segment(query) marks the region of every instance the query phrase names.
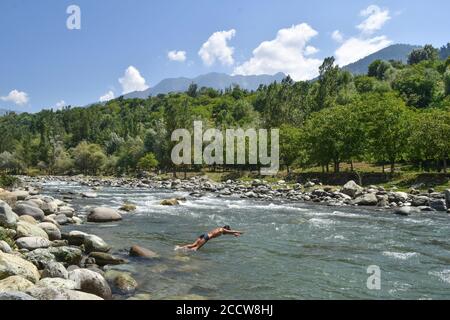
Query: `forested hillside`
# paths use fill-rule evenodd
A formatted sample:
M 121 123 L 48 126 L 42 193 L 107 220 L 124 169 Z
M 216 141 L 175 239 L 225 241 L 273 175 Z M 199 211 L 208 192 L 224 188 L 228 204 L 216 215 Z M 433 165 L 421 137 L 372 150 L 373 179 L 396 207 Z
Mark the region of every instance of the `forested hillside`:
M 183 128 L 192 129 L 193 120 L 202 120 L 205 127 L 230 128 L 281 128 L 281 162 L 287 170 L 319 166 L 326 170 L 340 171 L 342 163 L 364 162 L 381 164 L 392 171 L 399 162 L 409 163 L 421 169 L 445 170 L 450 153 L 450 58 L 443 59 L 442 53 L 430 46 L 412 51 L 407 64 L 397 61 L 375 61 L 369 66 L 367 75 L 354 76 L 336 66 L 333 58 L 327 58 L 321 66 L 319 80 L 312 82 L 295 82 L 287 76 L 282 82 L 260 87 L 254 93 L 235 87 L 222 91 L 191 85 L 186 93 L 160 95 L 146 99 L 118 99 L 84 108 L 69 107 L 62 110 L 45 110 L 35 114 L 8 114 L 0 118 L 0 170 L 10 173 L 95 174 L 133 174 L 141 171 L 185 169 L 199 170 L 201 167 L 185 168 L 174 168 L 170 160 L 170 153 L 173 146 L 170 136 L 174 129 Z

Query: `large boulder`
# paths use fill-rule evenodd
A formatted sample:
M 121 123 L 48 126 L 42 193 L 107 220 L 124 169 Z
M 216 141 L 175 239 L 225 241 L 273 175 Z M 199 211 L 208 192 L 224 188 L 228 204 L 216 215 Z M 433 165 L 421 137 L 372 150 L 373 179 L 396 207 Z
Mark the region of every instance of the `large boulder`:
M 32 282 L 20 276 L 11 276 L 0 281 L 0 292 L 11 291 L 16 291 L 23 292 L 34 285 Z
M 57 288 L 51 287 L 39 286 L 35 286 L 27 290 L 28 294 L 39 300 L 49 301 L 60 300 L 104 300 L 97 296 L 88 293 L 71 290 Z
M 443 199 L 431 199 L 429 203 L 429 206 L 435 210 L 438 211 L 446 212 L 447 210 L 446 201 Z
M 36 267 L 31 263 L 25 260 L 20 257 L 10 254 L 0 253 L 0 280 L 4 279 L 8 277 L 17 275 L 22 277 L 34 283 L 38 281 L 40 277 L 39 273 Z
M 356 198 L 353 202 L 353 204 L 361 206 L 375 206 L 378 204 L 378 200 L 375 194 L 373 193 L 368 193 Z
M 86 235 L 85 234 L 83 243 L 85 247 L 86 252 L 90 253 L 91 252 L 109 252 L 111 248 L 104 240 L 99 237 L 95 235 Z
M 19 221 L 17 224 L 17 230 L 16 228 L 17 233 L 16 237 L 18 238 L 25 237 L 36 237 L 49 238 L 46 232 L 42 229 L 36 225 L 34 225 L 28 222 L 23 221 Z
M 412 200 L 412 205 L 416 207 L 424 206 L 428 206 L 430 202 L 430 201 L 429 197 L 425 196 L 414 196 Z
M 135 245 L 130 248 L 129 255 L 133 257 L 152 258 L 159 258 L 159 255 L 156 253 L 148 249 L 141 247 L 137 245 Z
M 409 206 L 406 206 L 398 208 L 394 211 L 394 214 L 402 216 L 408 216 L 412 214 L 416 214 L 421 212 L 422 211 L 418 208 Z
M 89 198 L 94 199 L 92 198 L 96 198 L 99 196 L 95 193 L 93 192 L 85 192 L 80 195 L 84 198 Z
M 114 293 L 117 293 L 123 295 L 133 294 L 138 286 L 138 284 L 135 279 L 129 273 L 112 270 L 108 270 L 105 275 L 106 279 L 110 285 Z
M 62 247 L 51 247 L 50 249 L 50 253 L 54 255 L 57 261 L 62 263 L 66 266 L 73 265 L 79 265 L 83 255 L 82 251 L 79 248 L 75 247 L 68 246 L 64 246 Z
M 100 252 L 93 252 L 91 253 L 90 253 L 89 257 L 95 259 L 95 263 L 100 266 L 111 265 L 116 265 L 123 264 L 127 263 L 127 261 L 121 258 L 112 255 L 108 253 Z
M 65 239 L 69 242 L 69 245 L 78 246 L 80 246 L 84 244 L 84 240 L 87 235 L 88 237 L 88 234 L 80 231 L 72 230 L 74 231 L 70 231 L 68 234 L 64 234 L 63 237 Z
M 7 203 L 1 200 L 0 201 L 0 226 L 8 228 L 15 228 L 17 223 L 18 217 Z
M 41 221 L 45 216 L 44 212 L 39 208 L 31 206 L 32 205 L 24 204 L 22 203 L 15 206 L 14 211 L 17 215 L 21 216 L 23 215 L 27 215 L 31 216 L 37 220 Z
M 111 299 L 112 295 L 111 289 L 107 282 L 102 275 L 93 271 L 85 269 L 77 269 L 69 272 L 69 279 L 75 282 L 78 290 L 96 295 L 101 297 L 104 299 Z
M 345 194 L 353 198 L 354 198 L 363 191 L 363 188 L 356 183 L 355 181 L 351 180 L 344 185 L 341 191 L 341 193 Z
M 57 262 L 51 262 L 46 265 L 46 266 L 42 273 L 42 278 L 58 278 L 67 279 L 68 277 L 68 272 L 64 266 L 61 263 Z
M 34 225 L 38 225 L 38 221 L 31 216 L 27 215 L 24 215 L 19 217 L 19 221 L 21 221 Z
M 446 203 L 447 208 L 450 208 L 450 189 L 445 190 L 444 192 Z
M 58 278 L 43 278 L 35 285 L 37 286 L 44 287 L 48 287 L 52 288 L 61 289 L 76 290 L 76 283 L 73 281 L 68 279 Z
M 21 249 L 26 249 L 30 251 L 31 251 L 42 248 L 47 248 L 51 246 L 51 242 L 47 239 L 42 237 L 23 237 L 21 238 L 16 240 L 16 245 Z
M 87 221 L 90 222 L 100 223 L 107 222 L 111 222 L 118 221 L 122 220 L 122 216 L 115 210 L 110 208 L 102 207 L 97 207 L 99 208 L 92 209 L 88 215 L 87 217 Z
M 388 194 L 390 203 L 391 202 L 399 203 L 403 203 L 407 201 L 408 201 L 408 194 L 405 192 L 392 192 Z
M 60 230 L 55 224 L 47 222 L 43 222 L 43 223 L 38 224 L 38 227 L 42 229 L 48 236 L 49 239 L 53 241 L 54 240 L 61 240 L 61 232 Z
M 0 301 L 19 301 L 36 300 L 35 298 L 27 294 L 22 292 L 13 291 L 9 291 L 7 292 L 0 292 Z
M 26 253 L 24 257 L 27 261 L 31 262 L 34 265 L 40 270 L 42 270 L 50 263 L 54 261 L 55 261 L 56 257 L 51 253 L 50 254 L 50 249 L 36 249 L 36 250 L 29 252 Z

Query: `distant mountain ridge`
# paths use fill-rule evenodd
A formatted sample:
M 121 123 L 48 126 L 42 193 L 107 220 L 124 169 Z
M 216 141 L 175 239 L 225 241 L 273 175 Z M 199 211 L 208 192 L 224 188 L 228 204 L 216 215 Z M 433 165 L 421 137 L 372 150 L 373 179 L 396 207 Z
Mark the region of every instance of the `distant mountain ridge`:
M 7 113 L 12 112 L 19 113 L 19 112 L 12 110 L 4 109 L 0 108 L 0 116 L 6 115 Z
M 184 77 L 176 78 L 171 78 L 163 80 L 155 86 L 144 91 L 138 92 L 134 92 L 124 95 L 124 99 L 139 98 L 145 99 L 149 96 L 155 96 L 159 94 L 165 94 L 173 92 L 183 92 L 187 91 L 190 85 L 194 82 L 199 88 L 204 87 L 213 88 L 219 90 L 223 90 L 233 85 L 238 85 L 242 88 L 248 90 L 256 90 L 261 85 L 267 85 L 276 81 L 280 82 L 287 76 L 281 72 L 274 75 L 253 75 L 247 76 L 237 75 L 233 76 L 222 73 L 210 73 L 193 78 L 192 79 Z
M 343 69 L 348 71 L 355 75 L 367 74 L 369 65 L 376 60 L 387 60 L 385 61 L 393 60 L 397 60 L 406 63 L 409 55 L 412 51 L 416 49 L 421 48 L 421 46 L 412 45 L 404 44 L 396 44 L 385 48 L 370 55 L 356 62 L 343 67 Z

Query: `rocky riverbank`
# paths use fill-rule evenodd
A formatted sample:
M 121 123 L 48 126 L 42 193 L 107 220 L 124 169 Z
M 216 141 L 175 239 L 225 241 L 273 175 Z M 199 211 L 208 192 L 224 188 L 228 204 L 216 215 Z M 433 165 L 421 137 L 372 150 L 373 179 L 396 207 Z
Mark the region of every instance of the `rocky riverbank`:
M 111 266 L 128 263 L 125 259 L 110 254 L 112 248 L 98 236 L 77 231 L 65 232 L 63 226 L 86 223 L 71 206 L 69 202 L 40 194 L 40 190 L 25 183 L 24 187 L 10 191 L 0 189 L 0 300 L 99 300 L 119 298 L 132 298 L 138 284 L 129 273 L 113 270 Z M 93 208 L 87 215 L 86 220 L 95 223 L 101 223 L 121 220 L 121 213 L 109 208 Z M 130 250 L 130 256 L 139 259 L 150 259 L 156 256 L 152 251 L 134 245 Z
M 72 177 L 57 177 L 23 178 L 26 183 L 34 185 L 42 182 L 61 181 L 76 183 L 92 188 L 93 192 L 84 194 L 85 197 L 96 197 L 95 189 L 101 187 L 117 187 L 144 188 L 188 192 L 189 196 L 198 198 L 210 194 L 220 197 L 232 197 L 258 199 L 268 201 L 280 200 L 298 202 L 308 202 L 331 206 L 362 206 L 373 207 L 379 210 L 389 210 L 396 214 L 403 215 L 425 212 L 445 212 L 450 213 L 450 189 L 443 192 L 437 192 L 431 188 L 426 191 L 419 190 L 421 186 L 412 186 L 408 192 L 399 192 L 395 188 L 388 190 L 379 186 L 370 186 L 365 189 L 353 181 L 347 182 L 344 186 L 338 187 L 324 186 L 318 181 L 310 181 L 304 184 L 289 184 L 281 180 L 275 183 L 269 183 L 263 180 L 244 181 L 236 180 L 230 180 L 220 183 L 212 181 L 206 176 L 200 176 L 185 180 L 176 179 L 162 180 L 158 178 L 106 178 L 79 176 Z M 161 204 L 166 205 L 177 205 L 177 199 L 167 199 Z

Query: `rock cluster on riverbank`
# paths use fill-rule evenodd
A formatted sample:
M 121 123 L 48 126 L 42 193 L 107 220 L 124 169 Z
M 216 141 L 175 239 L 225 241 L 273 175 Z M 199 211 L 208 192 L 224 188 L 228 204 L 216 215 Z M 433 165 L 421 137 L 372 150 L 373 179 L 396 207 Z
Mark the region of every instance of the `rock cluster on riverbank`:
M 375 207 L 379 210 L 388 210 L 400 215 L 407 215 L 422 212 L 447 212 L 450 208 L 450 189 L 443 192 L 436 192 L 432 189 L 422 192 L 412 188 L 408 192 L 399 192 L 394 189 L 388 190 L 379 186 L 362 187 L 353 181 L 350 181 L 341 187 L 322 186 L 318 181 L 310 181 L 304 184 L 289 185 L 284 180 L 272 184 L 262 180 L 244 181 L 236 181 L 230 180 L 219 183 L 210 180 L 205 176 L 192 178 L 188 180 L 173 179 L 165 180 L 142 178 L 107 178 L 76 176 L 74 177 L 45 177 L 37 179 L 45 181 L 59 180 L 77 183 L 94 188 L 105 186 L 112 187 L 148 188 L 189 192 L 191 197 L 201 197 L 207 194 L 214 194 L 218 197 L 234 197 L 267 200 L 267 201 L 282 200 L 301 202 L 309 202 L 331 206 L 364 206 Z M 161 205 L 175 205 L 179 203 L 178 199 L 162 200 Z M 36 182 L 36 178 L 30 180 Z
M 0 188 L 0 300 L 97 300 L 112 299 L 116 294 L 129 296 L 134 293 L 138 285 L 129 273 L 103 268 L 107 266 L 128 263 L 125 259 L 112 255 L 110 246 L 98 236 L 77 231 L 64 232 L 63 225 L 84 223 L 69 203 L 47 196 L 41 195 L 37 189 L 29 187 L 19 190 L 7 191 Z M 121 219 L 121 215 L 113 209 L 105 208 L 94 208 L 88 216 L 88 220 L 99 222 L 116 221 Z

